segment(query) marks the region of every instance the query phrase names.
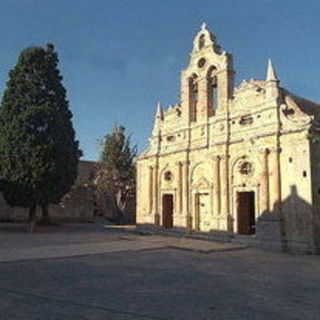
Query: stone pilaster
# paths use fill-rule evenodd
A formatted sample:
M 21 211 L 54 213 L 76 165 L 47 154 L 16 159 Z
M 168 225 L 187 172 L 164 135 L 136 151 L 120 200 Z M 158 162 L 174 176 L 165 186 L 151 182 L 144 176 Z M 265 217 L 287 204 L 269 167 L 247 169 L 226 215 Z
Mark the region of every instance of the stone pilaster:
M 221 191 L 221 214 L 227 217 L 229 213 L 229 194 L 228 175 L 228 157 L 224 156 L 222 156 L 220 162 L 220 171 Z
M 188 75 L 187 75 L 183 72 L 182 71 L 181 78 L 181 91 L 180 89 L 181 96 L 181 102 L 184 112 L 182 113 L 183 121 L 185 124 L 189 124 L 190 122 L 190 96 L 189 79 Z
M 221 157 L 217 156 L 214 158 L 213 173 L 213 179 L 214 185 L 213 183 L 214 190 L 213 209 L 213 213 L 215 216 L 220 214 L 220 204 L 221 200 L 220 191 L 220 158 Z
M 261 199 L 262 204 L 265 206 L 261 208 L 262 215 L 259 218 L 256 228 L 257 237 L 262 247 L 286 250 L 286 242 L 284 236 L 284 226 L 281 217 L 281 191 L 280 168 L 279 154 L 280 150 L 278 148 L 270 150 L 269 154 L 265 151 L 264 158 L 267 163 L 267 169 L 269 174 L 267 176 L 269 181 L 268 192 L 269 196 L 268 199 Z M 263 188 L 267 188 L 262 186 L 261 195 L 263 195 Z M 264 210 L 268 201 L 267 211 Z
M 149 166 L 149 213 L 152 213 L 153 209 L 153 190 L 154 192 L 153 187 L 153 167 L 151 166 Z
M 153 198 L 154 207 L 155 223 L 157 226 L 159 219 L 160 221 L 159 210 L 159 190 L 158 192 L 159 179 L 158 175 L 159 169 L 158 163 L 156 163 L 156 164 L 153 171 L 154 172 L 153 183 Z
M 183 166 L 182 162 L 178 162 L 177 164 L 178 174 L 177 196 L 178 212 L 181 213 L 183 212 Z
M 188 230 L 191 230 L 192 228 L 192 219 L 190 210 L 189 205 L 189 200 L 190 202 L 189 195 L 189 167 L 190 163 L 189 161 L 185 161 L 183 164 L 183 175 L 184 185 L 183 183 L 184 190 L 183 195 L 184 199 L 183 201 L 185 210 L 186 218 L 186 226 Z
M 271 150 L 269 157 L 269 181 L 270 185 L 269 192 L 269 209 L 273 211 L 275 212 L 273 213 L 279 213 L 280 206 L 281 202 L 281 191 L 280 170 L 280 162 L 279 155 L 280 151 L 278 148 Z
M 261 159 L 260 159 L 262 166 L 261 182 L 260 187 L 260 208 L 261 214 L 265 213 L 269 211 L 269 176 L 268 171 L 269 171 L 268 167 L 269 167 L 268 163 L 269 151 L 268 149 L 264 149 L 260 154 Z

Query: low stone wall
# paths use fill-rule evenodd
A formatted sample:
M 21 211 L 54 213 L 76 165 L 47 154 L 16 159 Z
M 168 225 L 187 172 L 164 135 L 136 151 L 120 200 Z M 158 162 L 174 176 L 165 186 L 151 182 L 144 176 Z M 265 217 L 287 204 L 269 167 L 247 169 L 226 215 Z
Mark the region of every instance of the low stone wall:
M 60 204 L 56 205 L 49 205 L 49 214 L 53 221 L 78 222 L 88 222 L 93 221 L 95 210 L 94 197 L 93 189 L 89 187 L 80 186 L 76 186 L 66 195 Z M 17 221 L 15 222 L 26 221 L 28 218 L 28 209 L 17 207 L 9 207 L 0 193 L 0 221 Z M 41 215 L 40 208 L 37 208 L 37 216 L 40 217 Z
M 79 170 L 77 180 L 69 193 L 65 195 L 60 204 L 56 205 L 50 205 L 49 210 L 49 214 L 53 221 L 84 222 L 92 222 L 97 215 L 108 218 L 111 220 L 116 220 L 116 211 L 111 198 L 107 195 L 101 199 L 96 199 L 95 194 L 94 178 L 96 167 L 96 163 L 92 161 L 80 161 L 79 166 Z M 0 221 L 26 221 L 28 218 L 28 209 L 8 206 L 1 193 L 0 194 Z M 129 203 L 122 222 L 126 224 L 135 224 L 135 201 L 131 200 Z M 40 217 L 41 213 L 39 207 L 36 214 Z

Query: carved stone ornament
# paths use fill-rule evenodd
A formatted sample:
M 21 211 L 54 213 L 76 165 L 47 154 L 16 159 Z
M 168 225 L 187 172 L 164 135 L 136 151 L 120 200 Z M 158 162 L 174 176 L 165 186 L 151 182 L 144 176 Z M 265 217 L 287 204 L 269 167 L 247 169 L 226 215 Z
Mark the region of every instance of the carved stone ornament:
M 164 180 L 167 182 L 171 182 L 173 180 L 173 176 L 171 171 L 166 171 L 164 174 Z
M 252 163 L 251 163 L 247 161 L 241 161 L 239 164 L 239 170 L 240 174 L 247 176 L 251 176 L 253 173 L 253 167 Z

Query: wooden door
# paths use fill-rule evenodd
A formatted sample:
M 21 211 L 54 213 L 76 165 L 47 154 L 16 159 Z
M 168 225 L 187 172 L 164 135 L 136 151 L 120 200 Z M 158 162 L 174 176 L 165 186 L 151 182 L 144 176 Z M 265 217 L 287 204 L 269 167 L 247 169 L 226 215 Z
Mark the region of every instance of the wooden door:
M 241 234 L 254 234 L 255 232 L 255 207 L 254 192 L 238 192 L 237 195 L 237 215 L 238 233 Z
M 162 214 L 163 222 L 163 226 L 166 228 L 172 228 L 173 226 L 173 195 L 169 194 L 164 194 L 163 196 L 162 207 L 163 211 Z

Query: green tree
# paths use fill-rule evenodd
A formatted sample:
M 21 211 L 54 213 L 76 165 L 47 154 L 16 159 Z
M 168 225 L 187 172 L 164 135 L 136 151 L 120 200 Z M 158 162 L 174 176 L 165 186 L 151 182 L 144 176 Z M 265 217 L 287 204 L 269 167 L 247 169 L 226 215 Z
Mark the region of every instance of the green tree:
M 35 213 L 37 206 L 41 207 L 43 220 L 49 220 L 49 214 L 48 207 L 50 203 L 58 203 L 63 196 L 69 191 L 77 176 L 78 163 L 81 153 L 71 121 L 72 117 L 66 97 L 66 91 L 62 84 L 62 77 L 58 69 L 58 56 L 53 45 L 49 44 L 45 47 L 33 47 L 23 50 L 14 69 L 9 72 L 9 79 L 2 99 L 0 111 L 0 158 L 1 190 L 9 205 L 29 208 L 29 220 L 34 223 L 35 219 Z
M 122 223 L 124 217 L 124 213 L 130 200 L 135 199 L 135 160 L 137 152 L 136 146 L 131 146 L 131 141 L 130 136 L 126 135 L 125 128 L 122 126 L 115 125 L 111 133 L 106 135 L 105 136 L 102 141 L 102 149 L 96 175 L 96 183 L 98 198 L 104 197 L 108 196 L 109 200 L 111 198 L 116 211 L 117 222 Z

